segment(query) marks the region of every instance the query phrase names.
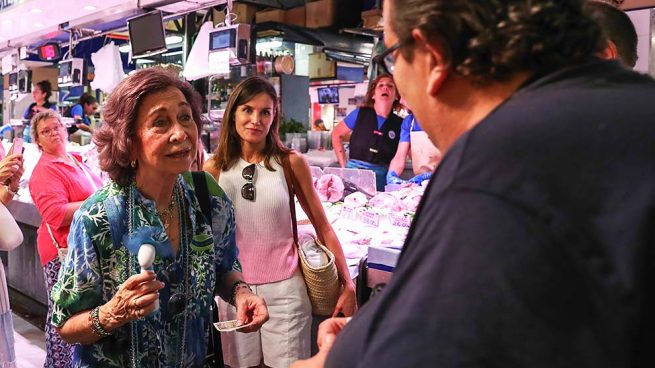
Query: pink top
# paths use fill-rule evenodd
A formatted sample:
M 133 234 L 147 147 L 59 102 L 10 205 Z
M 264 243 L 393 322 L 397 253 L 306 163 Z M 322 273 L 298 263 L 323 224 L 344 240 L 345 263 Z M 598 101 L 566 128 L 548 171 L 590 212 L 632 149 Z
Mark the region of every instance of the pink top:
M 263 163 L 257 164 L 253 181 L 256 190 L 255 201 L 250 201 L 243 198 L 241 194 L 241 188 L 246 182 L 242 175 L 243 169 L 251 164 L 241 159 L 231 169 L 221 172 L 218 183 L 232 201 L 234 207 L 236 223 L 236 241 L 245 281 L 251 284 L 265 284 L 288 279 L 294 275 L 298 268 L 298 255 L 293 238 L 292 225 L 290 214 L 288 191 L 282 168 L 275 160 L 271 160 L 272 167 L 277 171 L 270 171 L 264 167 Z
M 63 225 L 65 214 L 65 207 L 68 203 L 86 200 L 96 189 L 102 186 L 102 180 L 96 175 L 82 162 L 80 156 L 72 154 L 81 166 L 73 165 L 55 156 L 43 152 L 34 169 L 29 182 L 29 190 L 37 209 L 42 217 L 42 221 L 37 233 L 37 246 L 42 265 L 46 264 L 57 256 L 57 252 L 45 223 L 49 224 L 55 238 L 61 247 L 67 247 L 67 240 L 70 224 Z M 88 179 L 93 180 L 93 185 Z M 84 170 L 80 167 L 84 166 Z

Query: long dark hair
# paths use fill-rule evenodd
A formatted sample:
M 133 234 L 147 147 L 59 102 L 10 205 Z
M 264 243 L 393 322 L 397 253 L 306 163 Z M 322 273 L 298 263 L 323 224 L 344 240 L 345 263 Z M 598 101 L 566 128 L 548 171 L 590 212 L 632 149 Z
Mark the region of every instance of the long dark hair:
M 51 83 L 47 80 L 43 80 L 36 83 L 36 84 L 42 92 L 46 94 L 45 99 L 45 103 L 49 103 L 49 99 L 52 95 L 52 87 Z
M 225 110 L 223 117 L 223 123 L 219 140 L 218 146 L 214 153 L 214 166 L 220 171 L 225 171 L 234 166 L 241 156 L 242 150 L 241 139 L 236 130 L 235 114 L 237 107 L 245 104 L 261 93 L 265 93 L 269 95 L 273 101 L 274 105 L 274 112 L 273 120 L 266 138 L 265 147 L 261 153 L 264 155 L 264 164 L 267 169 L 273 171 L 270 161 L 273 157 L 281 165 L 281 156 L 291 151 L 281 142 L 279 135 L 280 118 L 279 107 L 279 100 L 276 92 L 274 88 L 266 79 L 254 76 L 247 79 L 238 84 L 229 98 Z

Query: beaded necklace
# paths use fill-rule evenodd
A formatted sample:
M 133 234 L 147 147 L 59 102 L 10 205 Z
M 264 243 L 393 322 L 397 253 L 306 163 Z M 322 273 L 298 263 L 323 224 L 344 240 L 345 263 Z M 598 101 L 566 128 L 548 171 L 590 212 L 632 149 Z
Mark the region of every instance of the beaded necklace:
M 184 211 L 184 197 L 182 193 L 180 179 L 178 176 L 178 181 L 174 187 L 173 200 L 181 204 L 178 208 L 178 212 L 180 220 L 180 249 L 182 261 L 184 265 L 184 288 L 183 293 L 187 296 L 186 300 L 188 301 L 189 281 L 189 275 L 190 257 L 188 248 L 189 240 L 186 232 L 190 229 Z M 138 335 L 137 328 L 137 321 L 130 321 L 130 359 L 131 367 L 137 368 Z M 128 190 L 128 235 L 132 234 L 135 226 L 134 221 L 135 203 L 133 191 L 137 190 L 134 182 Z M 180 368 L 184 365 L 186 342 L 186 330 L 188 313 L 187 310 L 187 302 L 185 302 L 183 313 L 182 334 L 180 361 Z M 128 253 L 127 262 L 127 276 L 134 274 L 139 268 L 137 258 Z

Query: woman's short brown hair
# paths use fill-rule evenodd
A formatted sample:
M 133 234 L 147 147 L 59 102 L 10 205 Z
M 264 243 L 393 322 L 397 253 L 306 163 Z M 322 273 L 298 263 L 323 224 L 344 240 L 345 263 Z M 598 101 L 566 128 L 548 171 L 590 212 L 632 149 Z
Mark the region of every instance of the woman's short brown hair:
M 130 184 L 135 173 L 135 169 L 131 167 L 130 162 L 135 142 L 138 112 L 142 102 L 146 96 L 173 87 L 178 88 L 183 94 L 191 107 L 193 118 L 199 134 L 202 128 L 201 107 L 200 96 L 188 82 L 182 80 L 175 74 L 160 68 L 149 68 L 140 70 L 129 76 L 120 83 L 108 97 L 103 113 L 103 125 L 94 133 L 94 141 L 99 153 L 99 165 L 102 170 L 107 172 L 110 178 L 122 187 Z
M 274 88 L 266 79 L 254 76 L 247 79 L 238 84 L 230 96 L 227 103 L 223 117 L 223 123 L 220 135 L 218 146 L 214 153 L 213 161 L 216 168 L 220 171 L 225 171 L 232 167 L 241 157 L 241 139 L 236 130 L 235 116 L 237 108 L 251 100 L 258 95 L 262 93 L 268 94 L 274 102 L 273 120 L 266 138 L 265 146 L 262 153 L 265 157 L 264 161 L 265 167 L 269 170 L 273 170 L 269 160 L 274 157 L 281 165 L 281 155 L 291 151 L 281 142 L 279 135 L 280 115 L 277 93 Z
M 39 138 L 38 127 L 41 122 L 49 119 L 54 118 L 58 120 L 61 125 L 63 125 L 59 113 L 50 109 L 48 109 L 38 113 L 32 117 L 30 124 L 30 131 L 32 142 L 36 143 L 40 151 L 41 147 L 37 142 Z

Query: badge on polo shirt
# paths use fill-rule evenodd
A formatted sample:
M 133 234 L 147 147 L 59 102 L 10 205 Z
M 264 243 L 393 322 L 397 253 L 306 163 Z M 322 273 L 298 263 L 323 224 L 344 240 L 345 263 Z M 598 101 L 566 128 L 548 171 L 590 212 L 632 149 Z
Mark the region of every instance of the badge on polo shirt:
M 388 133 L 389 138 L 393 140 L 394 138 L 395 140 L 396 135 L 395 131 L 391 130 Z

